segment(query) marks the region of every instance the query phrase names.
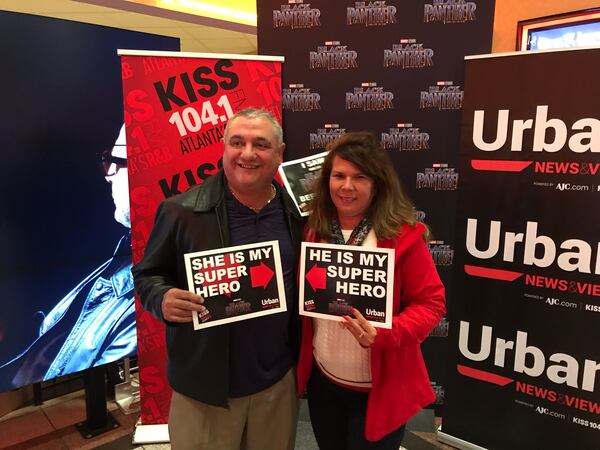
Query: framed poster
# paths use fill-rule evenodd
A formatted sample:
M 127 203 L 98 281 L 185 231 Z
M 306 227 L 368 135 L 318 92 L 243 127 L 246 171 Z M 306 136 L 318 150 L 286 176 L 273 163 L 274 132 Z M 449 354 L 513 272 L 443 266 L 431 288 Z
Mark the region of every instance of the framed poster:
M 314 183 L 320 175 L 321 169 L 327 152 L 322 152 L 317 154 L 287 162 L 282 163 L 279 168 L 279 172 L 285 186 L 296 205 L 302 216 L 308 216 L 310 213 L 309 205 L 314 195 L 312 191 Z

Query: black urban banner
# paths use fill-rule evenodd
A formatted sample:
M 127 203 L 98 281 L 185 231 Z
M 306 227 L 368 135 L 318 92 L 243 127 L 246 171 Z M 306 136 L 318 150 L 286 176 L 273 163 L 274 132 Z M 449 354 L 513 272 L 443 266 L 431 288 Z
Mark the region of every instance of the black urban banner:
M 467 59 L 459 171 L 461 175 L 457 221 L 455 288 L 457 292 L 450 316 L 450 340 L 453 351 L 452 369 L 446 396 L 443 433 L 489 449 L 596 449 L 600 440 L 600 326 L 600 252 L 598 203 L 600 199 L 600 88 L 597 77 L 600 66 L 600 49 L 585 49 Z

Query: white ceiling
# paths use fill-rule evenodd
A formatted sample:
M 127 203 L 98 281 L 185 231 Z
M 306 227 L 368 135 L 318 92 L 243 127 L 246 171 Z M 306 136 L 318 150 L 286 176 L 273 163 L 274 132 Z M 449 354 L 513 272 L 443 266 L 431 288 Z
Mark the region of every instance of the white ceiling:
M 163 17 L 159 17 L 108 7 L 93 5 L 82 1 L 60 0 L 0 0 L 0 10 L 26 13 L 114 27 L 180 38 L 181 46 L 181 51 L 192 52 L 224 53 L 237 54 L 257 54 L 256 32 L 246 32 L 234 31 L 238 26 L 191 15 L 179 15 L 183 20 L 176 20 L 165 18 L 168 13 L 162 13 Z M 126 3 L 119 0 L 113 0 L 105 3 L 117 6 L 121 3 Z M 251 27 L 245 27 L 251 31 Z

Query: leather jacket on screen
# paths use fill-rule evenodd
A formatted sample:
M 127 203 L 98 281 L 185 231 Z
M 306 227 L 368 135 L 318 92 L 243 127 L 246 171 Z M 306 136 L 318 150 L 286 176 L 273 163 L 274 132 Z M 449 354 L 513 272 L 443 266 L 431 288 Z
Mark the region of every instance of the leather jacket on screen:
M 9 362 L 0 367 L 0 377 L 9 388 L 14 388 L 53 378 L 86 369 L 90 367 L 115 361 L 134 354 L 137 344 L 135 322 L 135 314 L 130 239 L 128 232 L 119 242 L 113 256 L 85 278 L 46 314 L 40 327 L 38 336 L 30 346 Z

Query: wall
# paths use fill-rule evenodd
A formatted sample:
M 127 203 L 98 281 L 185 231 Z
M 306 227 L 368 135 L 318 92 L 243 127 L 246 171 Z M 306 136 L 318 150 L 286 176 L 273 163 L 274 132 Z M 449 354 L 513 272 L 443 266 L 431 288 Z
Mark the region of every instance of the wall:
M 0 0 L 0 10 L 17 12 L 107 26 L 135 31 L 179 38 L 181 43 L 181 51 L 186 52 L 256 54 L 257 45 L 255 32 L 240 32 L 236 31 L 237 24 L 226 25 L 224 22 L 220 28 L 206 24 L 212 20 L 204 17 L 189 15 L 178 16 L 180 20 L 173 19 L 171 15 L 165 12 L 162 17 L 151 14 L 145 14 L 134 12 L 137 7 L 129 6 L 121 0 L 89 0 L 92 4 L 81 1 L 59 0 Z M 123 9 L 115 9 L 109 6 L 113 4 L 118 6 L 118 2 L 123 3 Z M 104 3 L 108 6 L 98 6 Z
M 581 10 L 596 7 L 600 7 L 600 0 L 531 0 L 527 1 L 521 0 L 496 0 L 492 49 L 492 53 L 515 51 L 516 45 L 517 27 L 517 23 L 522 20 L 526 20 L 551 15 Z
M 0 418 L 5 415 L 18 408 L 22 407 L 22 406 L 31 402 L 33 398 L 32 386 L 27 386 L 20 389 L 13 391 L 0 393 Z

